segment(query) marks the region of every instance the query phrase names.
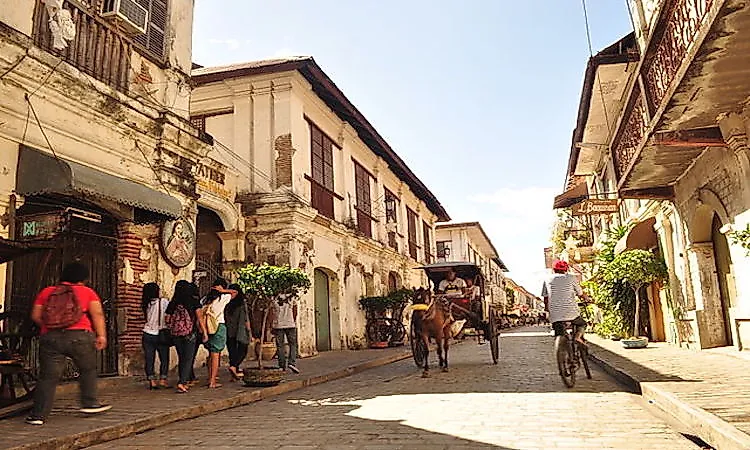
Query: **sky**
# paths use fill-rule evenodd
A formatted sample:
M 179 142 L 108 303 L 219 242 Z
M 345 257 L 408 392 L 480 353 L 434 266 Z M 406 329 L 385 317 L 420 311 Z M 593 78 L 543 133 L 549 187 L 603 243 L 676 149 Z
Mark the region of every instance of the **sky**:
M 440 201 L 454 221 L 480 221 L 510 271 L 509 276 L 538 295 L 545 272 L 543 248 L 549 244 L 553 196 L 561 194 L 589 48 L 581 0 L 196 0 L 193 46 L 193 62 L 207 66 L 287 56 L 311 55 Z M 592 46 L 595 53 L 632 31 L 625 0 L 587 0 Z

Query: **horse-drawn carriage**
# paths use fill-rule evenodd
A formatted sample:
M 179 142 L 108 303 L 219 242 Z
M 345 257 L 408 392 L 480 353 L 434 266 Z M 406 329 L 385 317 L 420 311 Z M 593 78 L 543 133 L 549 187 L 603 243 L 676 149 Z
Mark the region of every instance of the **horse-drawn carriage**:
M 499 337 L 501 329 L 500 311 L 485 298 L 485 281 L 480 267 L 472 263 L 458 262 L 448 262 L 427 265 L 418 268 L 425 271 L 431 287 L 418 289 L 415 296 L 409 333 L 413 357 L 417 367 L 424 368 L 426 376 L 428 369 L 429 341 L 431 337 L 436 340 L 441 369 L 447 370 L 447 361 L 448 341 L 453 337 L 449 327 L 457 321 L 466 321 L 464 326 L 476 329 L 479 342 L 488 341 L 493 363 L 497 365 L 499 356 Z M 479 291 L 479 296 L 473 296 L 469 291 L 456 294 L 447 294 L 439 292 L 439 284 L 452 270 L 457 277 L 467 280 L 472 280 Z M 445 357 L 441 354 L 445 350 Z

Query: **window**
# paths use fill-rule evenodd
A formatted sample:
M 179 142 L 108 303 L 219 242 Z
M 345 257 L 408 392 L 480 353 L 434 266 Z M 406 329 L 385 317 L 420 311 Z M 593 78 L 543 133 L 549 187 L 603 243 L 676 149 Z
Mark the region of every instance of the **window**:
M 436 244 L 436 250 L 438 258 L 446 260 L 450 260 L 451 252 L 451 241 L 438 241 Z
M 355 208 L 357 212 L 357 227 L 359 232 L 367 237 L 372 238 L 372 220 L 371 201 L 370 182 L 372 177 L 368 171 L 358 163 L 354 162 L 355 176 L 355 188 L 356 204 Z
M 311 141 L 311 170 L 312 176 L 308 178 L 311 183 L 312 205 L 322 215 L 331 219 L 334 219 L 334 195 L 333 160 L 333 149 L 334 145 L 331 139 L 322 132 L 319 128 L 310 123 Z
M 168 22 L 168 0 L 136 0 L 138 3 L 149 11 L 148 18 L 149 23 L 145 34 L 140 34 L 134 37 L 135 44 L 150 55 L 155 57 L 159 60 L 164 60 L 166 55 L 165 52 L 165 33 Z
M 397 227 L 398 219 L 398 214 L 397 214 L 399 202 L 397 197 L 390 191 L 386 188 L 385 193 L 385 206 L 386 226 L 388 241 L 388 245 L 395 250 L 398 251 Z
M 431 247 L 431 228 L 428 223 L 423 221 L 423 239 L 424 255 L 424 259 L 425 263 L 429 264 L 433 262 L 433 255 L 431 252 L 432 248 Z
M 416 226 L 417 222 L 417 214 L 407 207 L 407 217 L 408 239 L 409 255 L 416 261 L 418 257 L 418 251 L 419 247 L 417 244 L 417 230 Z

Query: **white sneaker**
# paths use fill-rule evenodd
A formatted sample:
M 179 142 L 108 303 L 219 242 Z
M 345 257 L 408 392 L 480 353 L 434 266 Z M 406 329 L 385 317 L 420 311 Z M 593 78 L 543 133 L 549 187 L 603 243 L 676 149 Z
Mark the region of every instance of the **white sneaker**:
M 288 364 L 288 369 L 295 373 L 295 374 L 299 374 L 300 372 L 300 370 L 294 365 L 290 364 L 289 366 Z
M 83 407 L 79 409 L 80 412 L 88 414 L 95 414 L 103 412 L 108 410 L 112 408 L 112 406 L 111 405 L 101 404 L 91 406 L 87 407 Z

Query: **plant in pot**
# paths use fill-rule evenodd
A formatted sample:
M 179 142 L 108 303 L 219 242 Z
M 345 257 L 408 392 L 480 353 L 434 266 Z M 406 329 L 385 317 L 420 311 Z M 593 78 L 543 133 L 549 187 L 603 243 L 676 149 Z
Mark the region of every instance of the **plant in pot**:
M 311 284 L 309 277 L 301 270 L 287 266 L 273 266 L 264 263 L 260 265 L 250 264 L 237 270 L 239 283 L 252 303 L 252 310 L 259 312 L 262 316 L 260 340 L 255 346 L 261 346 L 266 336 L 266 327 L 272 302 L 277 302 L 280 306 L 296 299 L 310 288 Z M 278 384 L 283 378 L 284 371 L 280 369 L 265 369 L 263 365 L 264 358 L 260 356 L 257 358 L 258 368 L 247 368 L 243 370 L 245 384 L 253 386 L 266 386 Z M 256 354 L 261 355 L 261 350 L 256 347 Z
M 645 348 L 648 344 L 648 337 L 638 336 L 640 330 L 641 288 L 651 283 L 665 280 L 668 275 L 668 271 L 663 260 L 650 251 L 635 249 L 618 254 L 608 266 L 604 276 L 607 281 L 624 283 L 632 290 L 635 296 L 634 321 L 633 334 L 630 338 L 621 340 L 625 348 Z

